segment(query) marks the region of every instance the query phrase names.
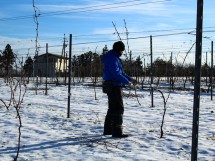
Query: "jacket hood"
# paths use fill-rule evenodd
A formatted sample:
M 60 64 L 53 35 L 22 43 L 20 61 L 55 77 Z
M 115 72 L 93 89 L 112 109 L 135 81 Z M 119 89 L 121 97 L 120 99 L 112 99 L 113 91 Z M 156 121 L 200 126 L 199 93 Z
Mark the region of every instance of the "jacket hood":
M 110 60 L 113 55 L 117 57 L 118 57 L 117 53 L 115 51 L 111 50 L 110 51 L 103 55 L 101 55 L 101 59 L 104 64 L 107 62 L 109 61 L 107 60 Z

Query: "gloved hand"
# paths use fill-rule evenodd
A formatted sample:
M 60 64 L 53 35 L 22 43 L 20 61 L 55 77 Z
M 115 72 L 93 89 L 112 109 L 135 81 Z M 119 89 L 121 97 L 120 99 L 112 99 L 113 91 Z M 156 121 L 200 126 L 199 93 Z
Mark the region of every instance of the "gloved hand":
M 134 85 L 130 82 L 127 87 L 130 89 L 135 89 L 135 85 Z
M 137 80 L 136 80 L 132 78 L 131 81 L 132 84 L 135 85 L 137 84 Z

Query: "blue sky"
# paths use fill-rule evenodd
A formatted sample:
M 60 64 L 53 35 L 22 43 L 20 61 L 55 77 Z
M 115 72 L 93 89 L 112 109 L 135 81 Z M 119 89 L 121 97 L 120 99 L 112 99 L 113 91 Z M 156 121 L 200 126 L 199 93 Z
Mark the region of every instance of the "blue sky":
M 107 1 L 101 0 L 80 0 L 76 1 L 68 0 L 35 0 L 35 5 L 39 10 L 40 15 L 38 19 L 39 24 L 38 29 L 38 42 L 40 47 L 39 54 L 43 54 L 45 50 L 44 46 L 48 43 L 50 47 L 48 51 L 57 54 L 61 54 L 64 33 L 68 41 L 69 34 L 73 34 L 73 54 L 80 54 L 90 50 L 100 52 L 106 44 L 110 50 L 114 40 L 118 40 L 112 21 L 115 25 L 122 39 L 126 38 L 126 25 L 128 33 L 128 37 L 133 39 L 128 40 L 127 50 L 131 50 L 134 58 L 140 55 L 142 58 L 144 54 L 148 54 L 150 49 L 148 36 L 153 35 L 153 50 L 155 57 L 160 57 L 164 59 L 168 59 L 171 52 L 174 52 L 175 61 L 182 59 L 195 41 L 195 36 L 190 34 L 177 34 L 174 36 L 164 36 L 173 33 L 190 32 L 194 31 L 196 24 L 196 0 L 135 0 L 131 1 L 127 0 L 111 0 Z M 4 50 L 5 44 L 11 44 L 13 50 L 20 57 L 26 57 L 27 54 L 31 55 L 35 55 L 36 24 L 33 18 L 34 12 L 32 0 L 10 0 L 6 1 L 0 1 L 1 8 L 0 13 L 0 50 Z M 214 39 L 215 21 L 215 10 L 214 12 L 215 1 L 211 0 L 205 0 L 204 5 L 204 30 L 208 31 L 203 34 L 211 39 L 204 39 L 203 44 L 203 52 L 210 52 L 210 41 Z M 194 47 L 188 57 L 192 63 L 194 56 Z M 156 36 L 158 35 L 165 35 L 163 36 Z M 88 43 L 90 42 L 97 42 L 95 43 Z M 126 40 L 123 41 L 127 44 Z

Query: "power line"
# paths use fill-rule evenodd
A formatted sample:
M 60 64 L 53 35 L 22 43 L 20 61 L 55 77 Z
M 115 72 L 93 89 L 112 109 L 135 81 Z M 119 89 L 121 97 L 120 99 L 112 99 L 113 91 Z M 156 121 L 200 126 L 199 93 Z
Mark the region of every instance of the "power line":
M 43 14 L 44 16 L 49 15 L 57 15 L 66 14 L 80 12 L 93 11 L 105 9 L 119 8 L 122 7 L 133 6 L 142 4 L 159 3 L 169 1 L 173 1 L 171 0 L 160 0 L 149 2 L 142 2 L 134 4 L 130 4 L 129 6 L 129 4 L 125 5 L 127 3 L 131 3 L 141 1 L 143 0 L 134 0 L 130 1 L 123 1 L 109 4 L 99 5 L 87 7 L 78 8 L 72 9 L 72 12 L 70 8 L 70 10 L 58 11 L 46 13 Z M 112 5 L 117 5 L 120 4 L 124 4 L 120 6 L 114 6 Z M 107 7 L 108 8 L 100 8 L 102 7 Z M 82 10 L 80 11 L 75 11 L 77 10 Z M 111 6 L 109 7 L 106 6 Z
M 128 3 L 141 1 L 143 0 L 134 0 L 130 1 L 123 1 L 115 3 L 102 5 L 91 6 L 89 7 L 76 8 L 69 10 L 58 11 L 54 12 L 40 13 L 40 17 L 52 16 L 65 14 L 76 13 L 84 12 L 95 11 L 104 10 L 108 9 L 119 8 L 133 6 L 145 4 L 161 3 L 162 2 L 173 1 L 171 0 L 161 0 L 149 2 L 141 2 L 133 4 L 126 4 Z M 0 21 L 17 20 L 22 19 L 26 19 L 34 17 L 31 15 L 27 15 L 25 16 L 21 16 L 5 18 L 1 18 Z M 116 5 L 119 4 L 118 6 L 113 6 Z M 108 6 L 110 7 L 107 7 Z
M 71 45 L 79 45 L 92 44 L 106 42 L 113 42 L 117 40 L 115 39 L 111 39 L 113 40 L 103 40 L 97 41 L 85 42 L 75 43 Z M 187 34 L 190 32 L 181 32 L 179 33 L 170 33 L 172 34 L 168 33 L 170 34 L 156 35 L 152 37 L 164 36 L 166 35 L 167 36 L 178 35 L 183 34 Z M 151 36 L 143 36 L 141 37 L 132 37 L 128 38 L 129 40 L 140 39 L 148 38 Z M 48 46 L 51 47 L 58 47 L 63 45 L 54 45 L 52 46 Z M 44 48 L 47 46 L 42 47 L 41 45 L 39 48 Z M 33 48 L 26 48 L 29 49 L 35 49 Z M 124 40 L 128 40 L 126 39 L 121 39 Z M 23 47 L 22 50 L 24 49 Z M 20 48 L 19 50 L 21 50 Z
M 188 32 L 193 32 L 189 30 L 194 30 L 196 29 L 194 28 L 174 28 L 176 29 L 172 29 L 156 30 L 146 30 L 133 32 L 129 32 L 129 34 L 134 34 L 139 33 L 137 34 L 141 33 L 154 32 L 162 32 L 177 31 L 184 30 L 188 30 L 190 31 Z M 99 36 L 109 35 L 112 34 L 114 35 L 115 34 L 114 32 L 112 33 L 96 34 L 88 34 L 78 35 L 74 35 L 73 38 L 84 37 Z M 215 26 L 213 27 L 204 27 L 204 29 L 208 29 L 215 28 Z M 211 31 L 202 31 L 205 32 L 214 32 L 214 30 L 209 30 Z M 119 32 L 119 34 L 126 34 L 126 32 Z
M 113 39 L 109 40 L 103 40 L 97 41 L 83 42 L 75 43 L 72 45 L 82 45 L 93 44 L 107 42 L 112 42 L 116 41 L 116 39 Z M 153 35 L 152 37 L 159 37 L 170 36 L 181 35 L 185 35 L 190 33 L 190 31 L 187 31 L 185 32 L 169 33 L 165 34 Z M 148 38 L 151 36 L 140 36 L 138 37 L 132 37 L 128 38 L 129 40 L 144 39 Z M 30 49 L 28 50 L 35 49 L 35 47 L 30 47 L 32 48 L 25 48 L 13 49 L 16 50 L 25 50 Z M 49 46 L 50 48 L 55 47 L 62 47 L 62 45 L 51 45 Z M 206 32 L 215 32 L 215 30 L 206 30 L 208 31 L 203 31 Z M 41 46 L 38 48 L 46 48 L 46 46 Z M 128 40 L 126 39 L 121 39 L 124 40 Z
M 76 43 L 72 45 L 76 45 L 91 44 L 104 42 L 108 42 L 117 41 L 115 39 L 113 40 L 108 40 L 94 41 L 90 42 Z M 184 34 L 189 34 L 189 32 L 181 32 L 177 33 L 173 33 L 163 34 L 151 36 L 153 37 L 169 36 L 179 35 Z M 128 38 L 130 40 L 138 39 L 149 38 L 150 36 L 140 36 L 138 37 L 132 37 Z M 120 40 L 126 40 L 128 39 L 126 38 L 122 39 Z

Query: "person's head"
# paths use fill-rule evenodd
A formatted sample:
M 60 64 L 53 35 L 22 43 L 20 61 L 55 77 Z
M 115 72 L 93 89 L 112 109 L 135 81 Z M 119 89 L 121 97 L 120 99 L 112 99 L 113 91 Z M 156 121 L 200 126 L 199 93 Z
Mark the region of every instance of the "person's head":
M 123 42 L 121 41 L 117 41 L 119 42 L 115 42 L 113 45 L 113 50 L 119 54 L 120 57 L 125 49 L 125 46 Z

